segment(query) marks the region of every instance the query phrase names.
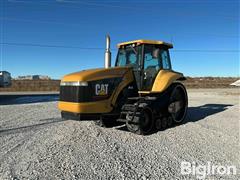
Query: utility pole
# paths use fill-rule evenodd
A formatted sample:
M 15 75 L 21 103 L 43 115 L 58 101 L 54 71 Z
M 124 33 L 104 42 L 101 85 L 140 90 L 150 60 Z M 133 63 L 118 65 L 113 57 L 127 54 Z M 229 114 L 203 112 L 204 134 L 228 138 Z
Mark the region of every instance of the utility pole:
M 4 19 L 3 18 L 0 20 L 1 22 L 0 27 L 1 25 L 0 30 L 0 56 L 1 68 L 0 70 L 3 71 L 3 39 L 4 31 L 3 33 L 4 29 L 4 22 L 3 24 Z M 0 11 L 2 12 L 1 15 L 1 17 L 4 17 L 4 1 L 0 1 L 2 2 L 1 7 L 2 7 Z

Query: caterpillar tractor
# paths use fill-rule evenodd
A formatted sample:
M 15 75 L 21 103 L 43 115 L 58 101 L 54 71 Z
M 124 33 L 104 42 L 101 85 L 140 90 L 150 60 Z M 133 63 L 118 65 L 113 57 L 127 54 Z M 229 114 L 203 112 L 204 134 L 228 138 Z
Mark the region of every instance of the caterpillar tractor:
M 58 106 L 61 111 L 62 118 L 66 119 L 89 120 L 95 120 L 98 125 L 107 127 L 111 126 L 117 122 L 125 123 L 128 130 L 133 133 L 145 135 L 157 130 L 163 130 L 175 124 L 181 123 L 184 119 L 187 113 L 188 99 L 186 90 L 181 82 L 186 79 L 183 74 L 172 70 L 170 58 L 169 49 L 173 48 L 172 44 L 161 41 L 147 40 L 136 40 L 118 44 L 118 51 L 114 68 L 111 65 L 110 39 L 108 35 L 106 41 L 105 64 L 105 68 L 101 68 L 86 70 L 69 74 L 63 77 L 60 84 L 60 98 Z

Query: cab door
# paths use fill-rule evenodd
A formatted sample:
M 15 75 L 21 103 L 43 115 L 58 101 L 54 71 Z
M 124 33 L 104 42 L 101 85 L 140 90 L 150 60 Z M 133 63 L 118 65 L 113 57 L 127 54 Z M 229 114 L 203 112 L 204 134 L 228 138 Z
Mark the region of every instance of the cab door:
M 159 57 L 159 53 L 160 49 L 155 47 L 154 45 L 146 45 L 144 46 L 143 59 L 143 67 L 142 84 L 142 90 L 145 90 L 150 91 L 152 87 L 154 80 L 161 67 L 161 62 Z
M 142 85 L 142 57 L 141 59 L 142 53 L 142 46 L 136 46 L 128 45 L 130 46 L 126 46 L 124 49 L 120 49 L 117 56 L 116 66 L 124 66 L 131 67 L 135 78 L 135 80 L 134 85 L 135 83 L 139 91 Z
M 164 49 L 162 46 L 158 47 L 154 45 L 145 45 L 143 55 L 143 66 L 142 85 L 142 90 L 149 91 L 151 90 L 155 79 L 160 70 L 162 69 L 171 71 L 171 66 L 169 54 L 168 49 Z

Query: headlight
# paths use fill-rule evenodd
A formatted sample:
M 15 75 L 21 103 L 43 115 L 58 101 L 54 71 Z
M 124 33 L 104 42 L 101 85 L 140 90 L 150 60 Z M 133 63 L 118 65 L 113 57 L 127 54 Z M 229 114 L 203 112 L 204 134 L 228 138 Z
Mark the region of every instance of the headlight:
M 84 81 L 73 81 L 71 82 L 61 82 L 60 85 L 63 86 L 88 86 L 88 82 Z

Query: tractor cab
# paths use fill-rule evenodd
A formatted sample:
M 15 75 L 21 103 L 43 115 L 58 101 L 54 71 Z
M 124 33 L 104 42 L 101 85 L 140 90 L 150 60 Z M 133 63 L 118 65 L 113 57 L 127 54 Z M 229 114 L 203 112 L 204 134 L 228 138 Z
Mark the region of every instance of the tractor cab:
M 117 55 L 116 62 L 115 66 L 119 67 L 126 67 L 124 66 L 132 67 L 137 85 L 138 89 L 142 91 L 150 91 L 154 83 L 155 78 L 160 70 L 171 70 L 171 64 L 170 57 L 168 49 L 173 47 L 172 44 L 166 43 L 162 41 L 142 40 L 136 40 L 119 44 L 118 45 L 119 50 Z

